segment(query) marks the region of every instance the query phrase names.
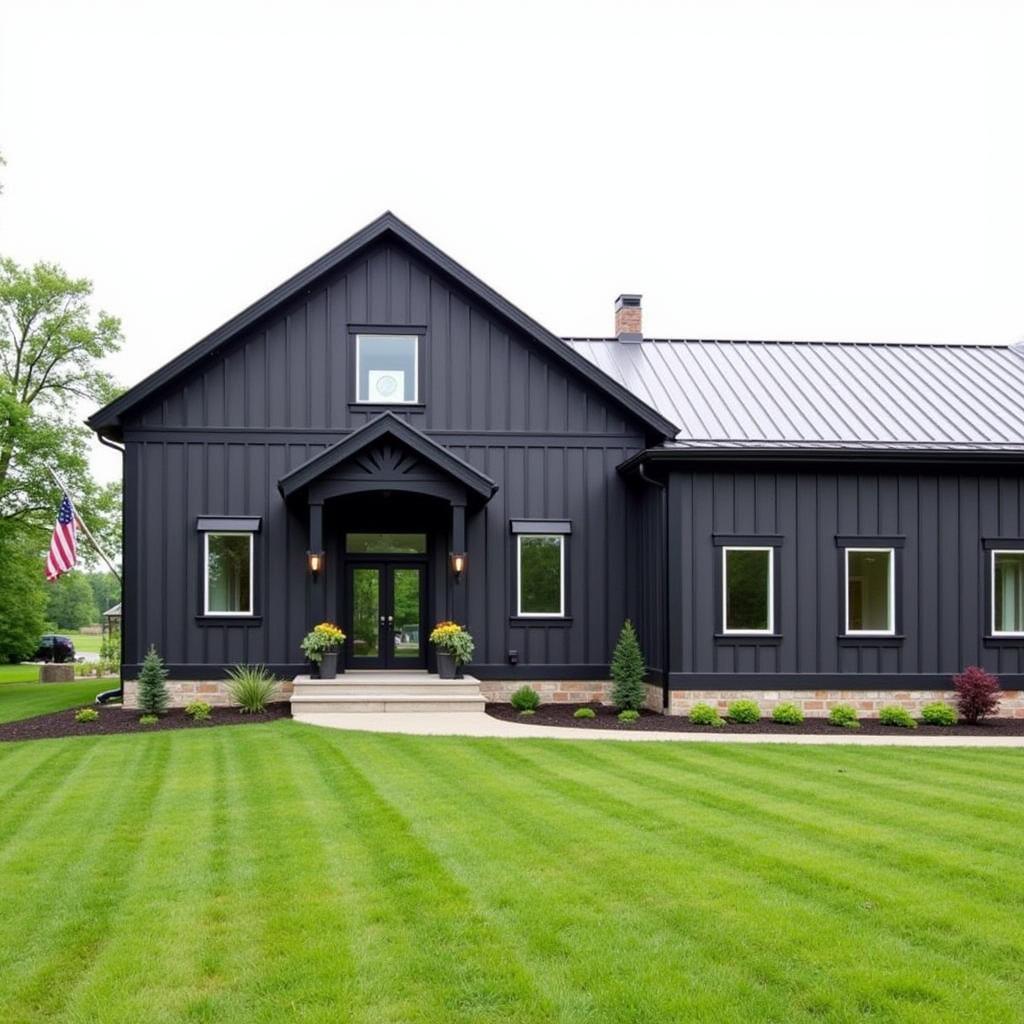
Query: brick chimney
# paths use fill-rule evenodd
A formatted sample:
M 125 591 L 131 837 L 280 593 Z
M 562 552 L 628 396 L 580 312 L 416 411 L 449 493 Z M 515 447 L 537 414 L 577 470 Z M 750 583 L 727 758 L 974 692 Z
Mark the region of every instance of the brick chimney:
M 615 301 L 615 332 L 617 339 L 621 342 L 642 342 L 642 311 L 641 304 L 642 294 L 620 294 Z

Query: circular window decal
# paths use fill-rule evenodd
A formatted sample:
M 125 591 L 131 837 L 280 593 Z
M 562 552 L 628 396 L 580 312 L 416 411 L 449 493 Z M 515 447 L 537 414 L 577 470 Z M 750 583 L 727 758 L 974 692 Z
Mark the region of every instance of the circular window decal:
M 398 383 L 395 377 L 391 375 L 383 375 L 377 378 L 376 385 L 379 394 L 385 397 L 390 397 L 394 395 L 398 387 Z

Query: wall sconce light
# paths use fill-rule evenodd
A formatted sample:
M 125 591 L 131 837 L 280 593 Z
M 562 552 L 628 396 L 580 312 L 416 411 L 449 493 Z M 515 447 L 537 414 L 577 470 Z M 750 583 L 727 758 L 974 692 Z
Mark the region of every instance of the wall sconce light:
M 307 551 L 307 563 L 309 571 L 314 578 L 322 571 L 324 559 L 324 551 Z
M 460 578 L 465 569 L 467 560 L 467 554 L 463 552 L 453 552 L 450 555 L 451 570 L 457 582 Z

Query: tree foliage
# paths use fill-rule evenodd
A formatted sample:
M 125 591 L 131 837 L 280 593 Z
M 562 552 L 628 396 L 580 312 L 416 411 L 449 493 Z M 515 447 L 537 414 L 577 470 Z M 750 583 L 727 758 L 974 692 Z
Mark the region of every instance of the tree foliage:
M 37 648 L 39 639 L 45 628 L 44 610 L 46 603 L 43 574 L 43 551 L 28 538 L 17 531 L 0 531 L 0 640 L 0 662 L 14 663 L 31 657 Z
M 55 581 L 46 585 L 46 618 L 60 630 L 79 630 L 82 626 L 98 624 L 100 614 L 88 576 L 78 571 L 72 571 L 62 575 Z M 38 562 L 33 570 L 38 574 L 40 570 Z
M 79 511 L 108 546 L 118 547 L 119 487 L 95 485 L 88 471 L 89 430 L 81 423 L 81 403 L 103 404 L 115 396 L 116 388 L 111 375 L 100 367 L 101 361 L 119 350 L 122 340 L 120 320 L 102 311 L 93 316 L 88 302 L 93 288 L 87 279 L 70 277 L 57 265 L 42 262 L 26 269 L 9 258 L 0 258 L 0 525 L 49 532 L 60 496 L 45 466 L 53 466 L 73 490 Z
M 636 632 L 630 620 L 627 619 L 624 623 L 612 657 L 611 672 L 613 683 L 612 700 L 617 708 L 629 710 L 639 710 L 644 707 L 646 699 L 646 688 L 644 682 L 646 668 L 644 658 Z

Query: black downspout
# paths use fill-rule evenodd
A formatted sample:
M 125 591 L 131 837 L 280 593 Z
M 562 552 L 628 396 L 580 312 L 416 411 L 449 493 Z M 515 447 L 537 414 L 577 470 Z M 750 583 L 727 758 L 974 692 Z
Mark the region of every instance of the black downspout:
M 105 690 L 98 694 L 94 701 L 98 704 L 104 704 L 115 700 L 123 702 L 124 627 L 124 606 L 125 590 L 122 578 L 121 591 L 121 602 L 122 606 L 121 627 L 119 631 L 120 652 L 119 665 L 120 686 L 116 689 Z M 125 449 L 104 437 L 98 432 L 97 436 L 101 444 L 120 453 L 122 457 L 122 540 L 121 561 L 122 577 L 125 563 L 124 552 L 124 484 L 124 475 L 123 458 Z
M 644 463 L 640 462 L 637 467 L 639 476 L 644 482 L 657 487 L 662 491 L 662 500 L 664 524 L 664 543 L 665 547 L 663 600 L 664 605 L 663 654 L 663 667 L 662 671 L 663 679 L 663 711 L 668 709 L 670 704 L 669 673 L 670 650 L 669 627 L 669 516 L 667 487 L 664 483 L 646 475 Z

